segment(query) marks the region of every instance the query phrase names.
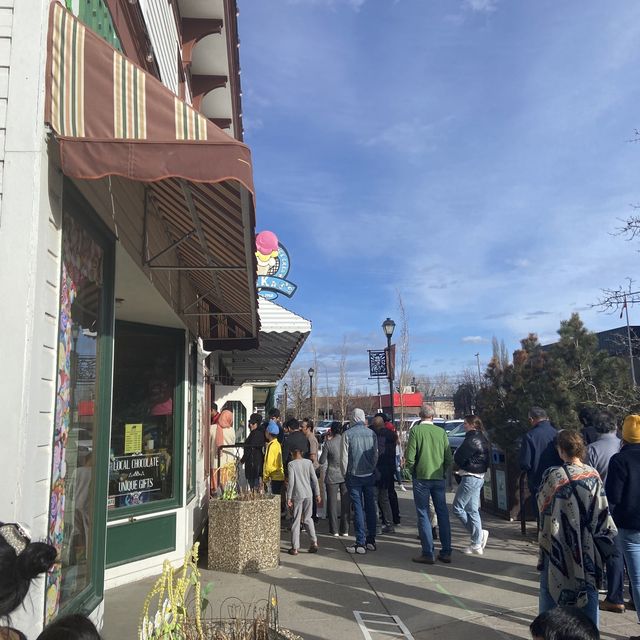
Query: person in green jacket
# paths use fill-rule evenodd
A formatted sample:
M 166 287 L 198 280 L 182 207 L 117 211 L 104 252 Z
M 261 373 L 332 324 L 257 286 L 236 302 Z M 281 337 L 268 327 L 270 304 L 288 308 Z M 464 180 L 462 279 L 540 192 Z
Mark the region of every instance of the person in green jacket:
M 452 456 L 445 430 L 433 424 L 435 413 L 433 407 L 423 403 L 419 415 L 422 421 L 410 430 L 405 456 L 406 464 L 413 478 L 413 491 L 418 521 L 418 527 L 423 553 L 412 561 L 425 564 L 434 564 L 435 560 L 433 535 L 429 517 L 429 499 L 432 499 L 438 520 L 440 539 L 442 547 L 438 557 L 441 562 L 451 563 L 451 531 L 448 508 L 446 501 L 446 471 L 452 464 Z

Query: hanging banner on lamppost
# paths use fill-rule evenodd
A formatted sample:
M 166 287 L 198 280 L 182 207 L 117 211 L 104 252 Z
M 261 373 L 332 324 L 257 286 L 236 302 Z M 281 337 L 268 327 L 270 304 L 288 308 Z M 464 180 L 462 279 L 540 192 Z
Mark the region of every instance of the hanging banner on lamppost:
M 388 373 L 387 350 L 368 350 L 369 358 L 370 378 L 388 378 Z

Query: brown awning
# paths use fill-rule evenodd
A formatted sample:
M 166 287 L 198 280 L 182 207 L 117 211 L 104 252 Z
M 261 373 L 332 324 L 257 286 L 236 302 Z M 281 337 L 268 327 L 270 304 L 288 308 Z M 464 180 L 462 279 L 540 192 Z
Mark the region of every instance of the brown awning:
M 84 25 L 60 3 L 51 4 L 48 42 L 45 117 L 59 141 L 62 171 L 68 176 L 78 179 L 93 179 L 115 175 L 134 180 L 152 183 L 149 193 L 152 202 L 167 223 L 170 243 L 181 258 L 178 265 L 169 265 L 159 259 L 148 268 L 174 268 L 187 271 L 202 299 L 184 312 L 201 314 L 218 313 L 216 326 L 225 327 L 221 333 L 212 329 L 212 337 L 256 338 L 258 333 L 257 299 L 255 284 L 255 221 L 251 156 L 247 146 L 229 136 Z

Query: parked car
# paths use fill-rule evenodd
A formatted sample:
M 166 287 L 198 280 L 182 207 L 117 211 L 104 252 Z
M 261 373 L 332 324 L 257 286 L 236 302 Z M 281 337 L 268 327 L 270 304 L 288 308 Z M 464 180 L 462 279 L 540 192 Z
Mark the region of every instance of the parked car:
M 320 440 L 321 436 L 323 439 L 329 431 L 333 420 L 323 420 L 318 423 L 315 428 L 315 434 Z
M 450 432 L 457 427 L 462 425 L 464 421 L 465 420 L 459 419 L 455 419 L 453 420 L 449 420 L 445 422 L 444 427 L 448 434 Z
M 405 416 L 401 424 L 400 418 L 394 418 L 394 424 L 397 430 L 408 431 L 416 424 L 420 422 L 420 418 L 416 416 Z
M 463 421 L 459 421 L 459 424 L 450 430 L 447 434 L 451 451 L 454 453 L 464 440 L 466 432 L 464 431 Z

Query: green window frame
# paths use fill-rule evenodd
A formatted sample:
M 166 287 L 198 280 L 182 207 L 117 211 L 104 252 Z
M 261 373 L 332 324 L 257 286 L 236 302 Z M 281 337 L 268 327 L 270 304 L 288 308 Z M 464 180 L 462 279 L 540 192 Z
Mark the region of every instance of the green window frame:
M 108 511 L 107 518 L 109 522 L 120 520 L 124 518 L 174 509 L 182 507 L 183 503 L 182 487 L 184 467 L 184 458 L 183 453 L 185 388 L 187 384 L 185 373 L 185 330 L 116 320 L 115 327 L 116 341 L 119 327 L 125 327 L 131 331 L 137 331 L 143 334 L 170 335 L 176 337 L 176 367 L 177 375 L 174 414 L 175 418 L 174 427 L 173 457 L 174 471 L 172 481 L 172 497 L 155 501 L 132 506 L 119 507 Z M 107 476 L 109 471 L 107 465 Z
M 95 445 L 99 453 L 96 457 L 94 467 L 92 549 L 91 556 L 90 579 L 86 588 L 79 593 L 54 615 L 54 619 L 77 612 L 87 615 L 98 607 L 103 600 L 106 544 L 106 511 L 102 506 L 106 504 L 108 490 L 109 446 L 110 438 L 115 301 L 114 297 L 115 275 L 115 238 L 71 181 L 65 178 L 63 185 L 63 211 L 84 227 L 103 251 L 103 283 L 102 304 L 100 310 L 101 326 L 105 328 L 99 339 L 100 358 L 97 372 L 102 385 L 97 407 L 98 421 L 103 427 L 96 436 Z M 45 606 L 45 623 L 47 614 Z
M 198 439 L 198 365 L 199 361 L 198 354 L 198 342 L 192 338 L 189 342 L 189 385 L 190 411 L 188 416 L 191 439 L 191 450 L 187 450 L 187 454 L 190 459 L 190 472 L 188 480 L 187 500 L 187 504 L 191 502 L 196 494 L 197 472 L 196 474 Z

